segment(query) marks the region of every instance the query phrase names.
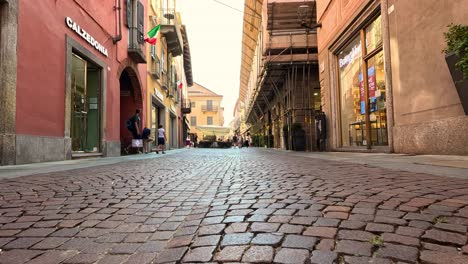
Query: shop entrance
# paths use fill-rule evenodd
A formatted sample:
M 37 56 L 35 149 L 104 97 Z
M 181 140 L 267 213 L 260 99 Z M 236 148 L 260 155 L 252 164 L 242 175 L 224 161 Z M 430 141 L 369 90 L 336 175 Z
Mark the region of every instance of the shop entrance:
M 121 74 L 119 81 L 120 81 L 120 130 L 121 152 L 122 154 L 127 153 L 123 150 L 131 144 L 133 138 L 131 132 L 127 129 L 126 125 L 126 121 L 135 115 L 136 109 L 140 110 L 140 128 L 140 134 L 144 125 L 144 111 L 142 101 L 141 91 L 138 79 L 135 71 L 131 67 L 126 67 Z
M 100 85 L 101 81 L 101 70 L 98 66 L 91 63 L 76 54 L 72 54 L 72 82 L 71 97 L 72 101 L 71 118 L 71 129 L 72 151 L 76 153 L 83 152 L 100 152 L 100 122 L 101 104 L 100 106 L 101 89 Z
M 164 127 L 164 123 L 165 123 L 163 114 L 165 113 L 164 108 L 165 107 L 161 107 L 162 103 L 158 102 L 159 101 L 153 99 L 153 101 L 151 107 L 151 134 L 154 141 L 151 142 L 152 146 L 157 147 L 158 143 L 157 141 L 158 137 L 158 128 L 161 123 Z
M 177 124 L 176 117 L 171 114 L 170 115 L 170 125 L 169 123 L 170 129 L 170 133 L 169 131 L 170 139 L 169 137 L 170 142 L 170 146 L 173 148 L 177 148 Z

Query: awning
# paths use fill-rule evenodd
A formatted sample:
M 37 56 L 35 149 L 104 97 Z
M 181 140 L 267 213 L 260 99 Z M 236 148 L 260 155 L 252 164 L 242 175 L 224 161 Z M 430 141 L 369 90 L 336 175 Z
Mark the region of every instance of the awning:
M 184 121 L 188 131 L 190 131 L 190 127 L 191 129 L 190 124 L 190 123 L 186 116 L 184 116 Z
M 246 98 L 250 74 L 252 70 L 252 65 L 257 44 L 259 31 L 260 31 L 262 19 L 262 12 L 263 0 L 246 0 L 244 6 L 243 28 L 242 47 L 241 69 L 240 72 L 240 84 L 239 95 L 240 101 L 244 101 Z
M 206 126 L 196 126 L 197 130 L 205 135 L 212 135 L 219 136 L 223 136 L 229 133 L 231 129 L 230 127 L 214 126 L 208 125 L 204 125 Z

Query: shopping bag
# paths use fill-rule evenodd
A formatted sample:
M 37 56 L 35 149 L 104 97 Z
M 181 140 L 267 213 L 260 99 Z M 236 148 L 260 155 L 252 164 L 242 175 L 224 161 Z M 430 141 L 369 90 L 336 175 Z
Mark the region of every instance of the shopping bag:
M 137 148 L 143 147 L 143 140 L 141 139 L 132 139 L 132 147 Z

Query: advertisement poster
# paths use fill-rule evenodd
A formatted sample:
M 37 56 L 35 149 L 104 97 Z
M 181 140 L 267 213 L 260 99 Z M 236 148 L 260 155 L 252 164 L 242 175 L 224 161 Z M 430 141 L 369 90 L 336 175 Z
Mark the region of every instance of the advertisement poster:
M 369 90 L 370 108 L 370 112 L 372 112 L 376 110 L 376 83 L 375 68 L 373 65 L 372 67 L 368 69 L 368 86 Z
M 363 74 L 361 73 L 359 74 L 360 96 L 360 108 L 361 114 L 365 114 L 365 91 L 363 78 Z
M 372 67 L 368 69 L 368 77 L 369 93 L 369 97 L 372 98 L 376 97 L 376 81 L 375 72 L 375 68 L 373 65 Z

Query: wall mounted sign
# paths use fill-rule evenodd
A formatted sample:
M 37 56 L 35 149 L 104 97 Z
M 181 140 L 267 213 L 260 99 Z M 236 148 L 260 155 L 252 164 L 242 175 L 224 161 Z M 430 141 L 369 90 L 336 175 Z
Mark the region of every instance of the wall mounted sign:
M 154 88 L 154 92 L 155 96 L 161 100 L 161 101 L 164 100 L 163 94 L 156 88 Z
M 82 38 L 85 40 L 92 46 L 101 53 L 107 57 L 108 57 L 108 52 L 106 48 L 96 40 L 87 32 L 69 17 L 66 17 L 65 21 L 67 26 Z
M 339 64 L 340 68 L 346 67 L 348 64 L 352 64 L 356 58 L 360 57 L 361 55 L 361 45 L 360 43 L 356 45 L 349 51 L 349 53 L 339 59 Z

